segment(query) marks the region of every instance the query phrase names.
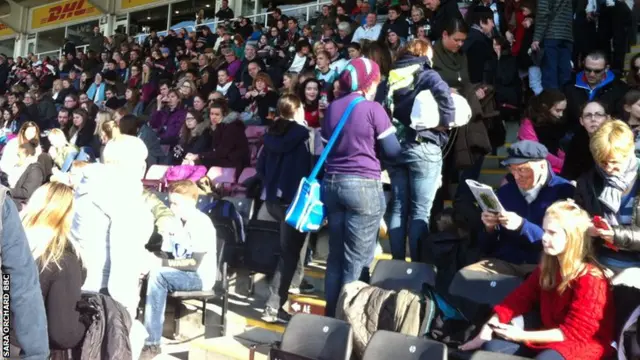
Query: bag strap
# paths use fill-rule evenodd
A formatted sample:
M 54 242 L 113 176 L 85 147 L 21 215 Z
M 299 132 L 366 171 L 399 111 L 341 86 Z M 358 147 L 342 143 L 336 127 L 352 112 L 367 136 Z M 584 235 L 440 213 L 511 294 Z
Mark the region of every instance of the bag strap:
M 355 106 L 360 102 L 364 100 L 364 98 L 360 96 L 351 101 L 334 130 L 332 135 L 324 149 L 320 157 L 308 178 L 308 180 L 314 180 L 317 176 L 319 172 L 327 158 L 329 153 L 337 140 L 351 113 Z

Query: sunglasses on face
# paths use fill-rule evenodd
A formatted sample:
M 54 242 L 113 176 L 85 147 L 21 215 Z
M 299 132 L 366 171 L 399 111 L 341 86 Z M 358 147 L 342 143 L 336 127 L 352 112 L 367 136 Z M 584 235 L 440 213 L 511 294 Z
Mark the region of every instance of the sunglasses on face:
M 585 68 L 584 71 L 586 73 L 591 73 L 597 75 L 598 75 L 604 72 L 607 69 L 597 69 Z

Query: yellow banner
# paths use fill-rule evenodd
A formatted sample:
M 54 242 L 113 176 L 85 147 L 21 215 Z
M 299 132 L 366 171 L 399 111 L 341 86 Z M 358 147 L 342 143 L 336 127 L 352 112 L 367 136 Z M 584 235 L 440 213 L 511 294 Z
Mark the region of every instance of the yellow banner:
M 34 9 L 32 13 L 31 28 L 36 29 L 47 26 L 64 24 L 68 22 L 90 17 L 101 14 L 99 10 L 90 4 L 88 0 L 70 0 L 56 3 L 46 6 Z
M 0 24 L 0 36 L 7 36 L 15 34 L 15 32 L 10 28 L 4 24 Z
M 121 0 L 121 8 L 123 9 L 127 9 L 156 2 L 158 0 Z

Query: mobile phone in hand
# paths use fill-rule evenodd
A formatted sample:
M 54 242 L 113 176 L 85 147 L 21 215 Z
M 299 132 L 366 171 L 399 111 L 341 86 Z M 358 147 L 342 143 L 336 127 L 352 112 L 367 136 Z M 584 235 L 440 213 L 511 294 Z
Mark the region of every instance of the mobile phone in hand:
M 602 219 L 602 217 L 596 215 L 595 217 L 594 215 L 593 222 L 594 226 L 598 229 L 607 230 L 611 230 L 610 226 Z M 604 245 L 610 249 L 615 251 L 619 251 L 619 248 L 612 244 L 607 241 L 604 241 Z
M 611 230 L 611 229 L 607 223 L 602 219 L 602 217 L 596 215 L 593 219 L 593 223 L 596 228 L 604 230 Z

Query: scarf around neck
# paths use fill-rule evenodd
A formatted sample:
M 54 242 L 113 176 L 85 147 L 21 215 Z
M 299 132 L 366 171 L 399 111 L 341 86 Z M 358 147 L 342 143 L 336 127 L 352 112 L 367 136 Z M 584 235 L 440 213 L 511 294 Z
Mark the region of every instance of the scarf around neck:
M 604 179 L 604 187 L 598 199 L 605 209 L 604 214 L 609 223 L 613 225 L 618 225 L 616 214 L 619 212 L 624 192 L 631 188 L 636 180 L 638 171 L 638 160 L 635 156 L 631 156 L 622 174 L 608 175 L 600 166 L 596 164 L 596 168 L 599 174 Z

